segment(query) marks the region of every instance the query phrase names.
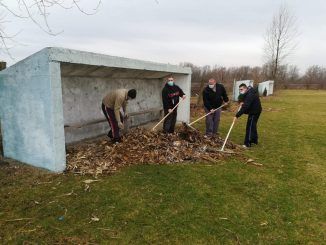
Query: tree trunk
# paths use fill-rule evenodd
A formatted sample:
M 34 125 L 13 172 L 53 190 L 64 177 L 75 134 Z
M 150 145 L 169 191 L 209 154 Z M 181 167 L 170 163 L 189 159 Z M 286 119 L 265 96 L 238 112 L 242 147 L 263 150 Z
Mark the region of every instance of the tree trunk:
M 278 70 L 279 56 L 280 42 L 280 38 L 279 40 L 278 38 L 277 43 L 276 56 L 275 61 L 275 65 L 273 75 L 273 79 L 275 82 L 277 75 Z

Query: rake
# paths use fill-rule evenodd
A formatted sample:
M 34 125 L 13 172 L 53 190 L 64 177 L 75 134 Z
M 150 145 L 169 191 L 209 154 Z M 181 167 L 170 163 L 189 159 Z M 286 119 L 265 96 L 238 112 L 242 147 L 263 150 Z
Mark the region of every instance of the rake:
M 180 101 L 179 99 L 179 101 L 168 114 L 163 117 L 152 129 L 154 131 L 156 127 L 162 123 L 170 114 L 174 111 L 183 100 L 186 100 L 182 98 Z
M 234 118 L 229 130 L 222 146 L 222 148 L 218 151 L 222 152 L 229 153 L 231 154 L 235 152 L 225 151 L 224 150 L 225 146 L 232 130 L 236 121 L 236 118 Z M 241 104 L 238 109 L 238 112 L 241 108 Z
M 222 105 L 216 109 L 215 109 L 212 111 L 211 111 L 208 113 L 199 118 L 192 122 L 187 125 L 190 126 L 199 121 L 211 114 L 227 105 L 229 103 L 226 103 Z

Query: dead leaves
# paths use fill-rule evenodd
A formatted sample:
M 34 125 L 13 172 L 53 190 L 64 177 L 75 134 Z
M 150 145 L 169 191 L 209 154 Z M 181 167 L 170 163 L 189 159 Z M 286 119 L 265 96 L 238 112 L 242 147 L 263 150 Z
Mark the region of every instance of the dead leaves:
M 4 222 L 14 222 L 21 221 L 32 220 L 32 218 L 18 218 L 16 219 L 7 220 Z
M 62 197 L 74 195 L 78 195 L 75 193 L 74 193 L 73 189 L 71 192 L 57 196 L 58 197 Z
M 258 166 L 256 167 L 261 167 L 264 165 L 256 162 L 254 162 L 256 161 L 252 159 L 248 159 L 245 164 L 249 165 Z
M 89 223 L 95 222 L 99 222 L 101 220 L 99 218 L 93 215 L 92 215 L 91 219 Z
M 91 183 L 101 181 L 97 179 L 88 179 L 81 182 L 85 183 L 84 187 L 84 191 L 87 192 L 91 191 L 90 190 L 90 185 Z
M 118 144 L 113 144 L 103 139 L 87 143 L 71 146 L 67 150 L 67 171 L 77 174 L 86 174 L 97 175 L 113 173 L 122 167 L 137 164 L 168 164 L 181 163 L 187 161 L 197 162 L 204 161 L 216 162 L 220 159 L 224 157 L 224 154 L 218 151 L 224 140 L 218 137 L 207 139 L 201 134 L 186 127 L 182 127 L 177 133 L 168 135 L 158 132 L 148 131 L 142 128 L 136 128 L 123 138 L 123 142 Z M 233 149 L 237 149 L 237 146 L 229 142 L 227 147 Z M 95 180 L 86 180 L 85 185 Z M 211 150 L 216 148 L 216 151 Z
M 83 183 L 88 184 L 95 182 L 97 182 L 101 180 L 93 179 L 86 179 L 88 180 L 84 180 Z

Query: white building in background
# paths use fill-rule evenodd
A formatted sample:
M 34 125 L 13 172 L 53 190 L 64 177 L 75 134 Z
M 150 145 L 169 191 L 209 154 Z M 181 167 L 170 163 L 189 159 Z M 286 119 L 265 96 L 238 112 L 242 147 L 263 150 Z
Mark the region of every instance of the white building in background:
M 267 92 L 266 96 L 272 95 L 273 94 L 274 82 L 275 81 L 270 80 L 268 81 L 266 81 L 259 83 L 258 87 L 259 95 L 262 96 L 263 96 L 265 90 L 265 88 Z
M 248 86 L 252 86 L 253 88 L 254 82 L 253 80 L 247 80 L 235 81 L 234 79 L 233 94 L 233 99 L 234 101 L 238 101 L 238 97 L 240 93 L 239 90 L 239 85 L 243 83 L 247 85 Z

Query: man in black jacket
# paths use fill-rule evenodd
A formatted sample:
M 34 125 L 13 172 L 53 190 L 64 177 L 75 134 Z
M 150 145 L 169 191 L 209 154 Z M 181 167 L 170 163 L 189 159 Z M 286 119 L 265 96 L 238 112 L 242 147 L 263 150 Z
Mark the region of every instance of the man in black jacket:
M 210 80 L 209 78 L 208 84 L 203 91 L 203 96 L 204 108 L 206 113 L 212 112 L 210 115 L 206 116 L 206 134 L 209 138 L 210 137 L 217 134 L 218 129 L 220 120 L 221 109 L 214 111 L 216 109 L 220 107 L 223 103 L 223 102 L 227 103 L 229 100 L 225 89 L 223 85 L 222 84 L 218 84 L 215 79 L 211 78 Z
M 251 147 L 253 143 L 254 144 L 258 144 L 258 140 L 257 125 L 258 120 L 262 111 L 261 103 L 259 97 L 259 95 L 257 89 L 251 87 L 247 87 L 246 84 L 242 84 L 239 86 L 240 94 L 244 95 L 244 100 L 242 105 L 240 109 L 237 113 L 235 117 L 236 119 L 240 117 L 240 116 L 244 114 L 248 114 L 248 116 L 246 128 L 246 134 L 244 142 L 244 147 Z
M 187 98 L 186 97 L 184 93 L 180 87 L 174 84 L 174 80 L 173 76 L 169 76 L 167 81 L 162 91 L 162 97 L 163 103 L 164 115 L 166 115 L 171 112 L 174 107 L 179 103 L 179 96 L 183 99 Z M 163 129 L 164 133 L 174 133 L 175 126 L 177 117 L 177 107 L 164 121 L 163 125 Z

